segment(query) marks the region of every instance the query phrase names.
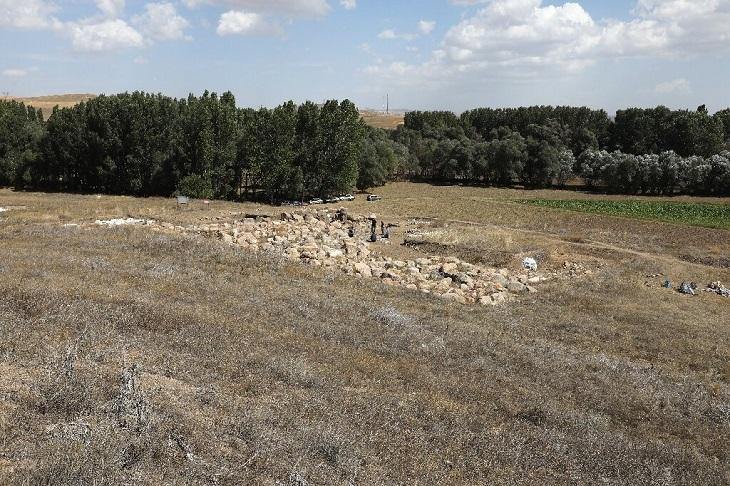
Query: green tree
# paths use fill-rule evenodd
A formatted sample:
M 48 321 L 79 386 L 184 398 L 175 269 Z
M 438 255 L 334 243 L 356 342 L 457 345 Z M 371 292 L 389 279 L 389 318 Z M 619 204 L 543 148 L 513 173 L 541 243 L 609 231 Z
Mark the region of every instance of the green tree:
M 28 167 L 35 162 L 39 154 L 39 144 L 44 134 L 44 125 L 42 119 L 38 117 L 38 113 L 31 107 L 26 107 L 20 102 L 0 100 L 0 185 L 8 185 L 13 183 L 23 186 L 26 182 Z
M 179 195 L 200 199 L 209 199 L 213 197 L 214 193 L 210 178 L 204 175 L 192 174 L 182 178 L 178 184 L 177 191 Z
M 356 184 L 358 176 L 358 162 L 365 132 L 365 124 L 361 119 L 358 111 L 354 104 L 348 100 L 339 102 L 332 100 L 326 102 L 320 111 L 319 124 L 319 155 L 322 162 L 321 170 L 323 175 L 318 194 L 340 193 L 349 192 Z
M 525 163 L 527 159 L 527 145 L 525 139 L 517 132 L 513 131 L 507 127 L 501 127 L 494 130 L 491 134 L 492 141 L 488 143 L 487 151 L 489 160 L 489 170 L 490 180 L 502 185 L 512 185 L 522 172 Z
M 306 102 L 298 107 L 297 112 L 296 141 L 296 158 L 295 163 L 301 172 L 304 186 L 302 192 L 307 192 L 313 194 L 319 192 L 324 182 L 324 173 L 323 162 L 320 157 L 320 145 L 322 138 L 320 131 L 320 109 L 318 105 L 312 102 Z

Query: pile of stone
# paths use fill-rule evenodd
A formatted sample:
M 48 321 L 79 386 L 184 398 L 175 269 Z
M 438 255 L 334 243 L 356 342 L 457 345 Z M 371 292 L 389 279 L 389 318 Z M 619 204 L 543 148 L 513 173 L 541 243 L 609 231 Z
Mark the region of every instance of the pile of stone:
M 508 301 L 516 294 L 536 291 L 534 286 L 549 278 L 526 268 L 515 276 L 505 269 L 497 269 L 471 264 L 454 257 L 432 257 L 403 261 L 372 254 L 367 239 L 370 234 L 370 222 L 368 218 L 349 216 L 340 212 L 325 211 L 298 213 L 284 213 L 279 221 L 263 218 L 249 218 L 233 223 L 221 223 L 186 227 L 186 231 L 199 233 L 251 251 L 278 255 L 290 260 L 316 266 L 335 268 L 355 277 L 380 279 L 386 285 L 397 286 L 463 304 L 495 305 Z M 168 229 L 178 229 L 171 225 L 163 223 L 161 227 Z
M 692 296 L 696 295 L 697 285 L 696 283 L 692 282 L 682 282 L 678 290 L 678 292 L 679 292 L 686 295 L 692 295 Z
M 730 298 L 730 288 L 725 287 L 719 280 L 710 284 L 707 289 L 705 289 L 706 292 L 715 293 L 721 296 Z
M 577 262 L 572 262 L 566 261 L 563 263 L 563 267 L 568 277 L 572 278 L 594 274 L 592 270 Z
M 127 218 L 120 218 L 105 220 L 96 220 L 95 224 L 99 226 L 106 226 L 110 227 L 121 226 L 131 226 L 154 225 L 155 221 L 151 220 L 139 219 L 129 217 Z

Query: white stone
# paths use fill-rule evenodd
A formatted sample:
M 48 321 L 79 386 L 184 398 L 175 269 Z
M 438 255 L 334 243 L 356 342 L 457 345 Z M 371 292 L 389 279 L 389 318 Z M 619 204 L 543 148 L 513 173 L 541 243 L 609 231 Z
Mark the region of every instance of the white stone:
M 367 264 L 360 262 L 359 262 L 354 265 L 354 269 L 360 274 L 367 277 L 371 277 L 373 276 L 372 269 Z

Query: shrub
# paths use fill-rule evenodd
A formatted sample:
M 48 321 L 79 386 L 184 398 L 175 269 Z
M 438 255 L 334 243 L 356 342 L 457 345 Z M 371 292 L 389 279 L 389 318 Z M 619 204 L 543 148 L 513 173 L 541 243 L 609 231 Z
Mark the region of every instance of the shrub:
M 178 183 L 176 194 L 198 199 L 209 199 L 213 197 L 213 190 L 211 182 L 208 178 L 197 174 L 193 174 L 185 177 Z

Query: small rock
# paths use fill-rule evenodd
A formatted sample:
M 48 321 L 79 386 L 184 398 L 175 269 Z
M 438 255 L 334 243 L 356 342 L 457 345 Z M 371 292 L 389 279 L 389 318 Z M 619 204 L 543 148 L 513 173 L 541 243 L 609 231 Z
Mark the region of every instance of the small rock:
M 484 306 L 488 306 L 495 305 L 495 303 L 491 297 L 487 296 L 483 296 L 479 298 L 479 303 Z
M 490 297 L 495 304 L 497 304 L 504 303 L 506 300 L 506 295 L 505 297 L 504 293 L 501 293 L 497 292 L 499 293 L 493 293 Z
M 534 272 L 536 272 L 538 268 L 537 261 L 533 258 L 528 257 L 523 260 L 522 264 L 524 268 Z
M 440 297 L 445 300 L 455 302 L 462 304 L 466 304 L 466 298 L 462 295 L 460 295 L 456 293 L 444 293 L 446 294 L 441 294 Z
M 361 262 L 357 262 L 354 266 L 355 271 L 362 275 L 366 277 L 373 277 L 372 270 L 367 264 Z
M 445 263 L 441 266 L 440 270 L 442 274 L 449 275 L 455 273 L 457 270 L 457 265 L 454 263 Z
M 510 284 L 509 280 L 504 275 L 498 273 L 498 274 L 494 275 L 494 282 L 498 284 L 505 288 Z
M 515 293 L 520 293 L 524 291 L 526 289 L 525 285 L 517 281 L 511 281 L 507 286 L 507 288 L 510 292 Z

